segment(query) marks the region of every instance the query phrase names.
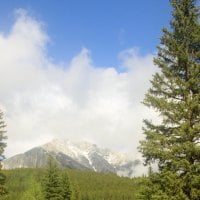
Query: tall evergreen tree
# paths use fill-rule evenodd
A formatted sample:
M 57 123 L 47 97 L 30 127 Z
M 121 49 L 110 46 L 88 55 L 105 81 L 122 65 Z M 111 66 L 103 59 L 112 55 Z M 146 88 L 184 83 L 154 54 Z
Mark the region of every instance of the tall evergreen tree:
M 144 104 L 155 109 L 160 114 L 162 121 L 159 123 L 154 123 L 149 120 L 144 120 L 145 125 L 143 129 L 146 138 L 141 143 L 139 148 L 145 158 L 146 164 L 151 166 L 155 162 L 158 166 L 158 170 L 155 172 L 150 171 L 147 189 L 143 193 L 141 198 L 146 200 L 150 199 L 177 200 L 200 200 L 200 29 L 199 8 L 195 0 L 170 0 L 173 9 L 172 13 L 171 30 L 163 29 L 163 35 L 161 39 L 161 44 L 158 48 L 158 54 L 154 61 L 161 71 L 155 74 L 151 82 L 152 86 L 147 93 L 144 100 Z
M 3 155 L 5 147 L 6 147 L 6 143 L 4 141 L 7 137 L 5 135 L 5 124 L 3 120 L 3 114 L 0 110 L 0 171 L 2 167 L 1 162 L 4 158 L 4 155 Z M 6 178 L 4 174 L 1 171 L 0 174 L 0 198 L 6 194 L 7 194 L 7 191 L 4 186 Z

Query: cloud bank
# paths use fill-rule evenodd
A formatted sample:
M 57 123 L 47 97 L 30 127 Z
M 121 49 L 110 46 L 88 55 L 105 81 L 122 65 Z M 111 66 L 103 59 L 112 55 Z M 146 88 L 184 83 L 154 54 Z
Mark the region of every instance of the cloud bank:
M 49 37 L 44 28 L 42 23 L 30 16 L 23 10 L 18 10 L 16 14 L 16 19 L 8 34 L 0 33 L 0 108 L 4 111 L 6 119 L 8 141 L 7 139 L 6 157 L 23 152 L 34 146 L 42 144 L 55 137 L 64 138 L 72 140 L 87 140 L 95 143 L 101 146 L 130 153 L 137 158 L 138 155 L 137 150 L 138 142 L 142 137 L 142 119 L 154 116 L 150 111 L 141 104 L 145 93 L 150 86 L 149 80 L 156 69 L 152 62 L 153 55 L 140 56 L 136 49 L 131 49 L 125 50 L 119 53 L 119 58 L 123 67 L 125 72 L 118 72 L 115 67 L 108 67 L 94 66 L 92 60 L 89 49 L 83 48 L 81 49 L 79 54 L 73 57 L 68 64 L 55 64 L 47 54 Z

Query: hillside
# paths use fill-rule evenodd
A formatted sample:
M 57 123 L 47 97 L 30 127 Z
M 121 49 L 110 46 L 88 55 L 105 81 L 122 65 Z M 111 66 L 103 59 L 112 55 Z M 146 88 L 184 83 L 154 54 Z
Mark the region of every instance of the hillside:
M 120 177 L 113 174 L 106 174 L 88 171 L 72 170 L 65 170 L 68 174 L 73 194 L 76 193 L 80 200 L 100 200 L 104 199 L 109 200 L 136 200 L 139 191 L 143 185 L 144 178 L 135 178 L 133 179 Z M 17 169 L 13 170 L 5 170 L 4 172 L 7 177 L 6 187 L 8 188 L 9 194 L 6 200 L 14 200 L 12 199 L 21 200 L 28 200 L 30 199 L 43 200 L 42 193 L 42 187 L 45 171 L 45 169 Z

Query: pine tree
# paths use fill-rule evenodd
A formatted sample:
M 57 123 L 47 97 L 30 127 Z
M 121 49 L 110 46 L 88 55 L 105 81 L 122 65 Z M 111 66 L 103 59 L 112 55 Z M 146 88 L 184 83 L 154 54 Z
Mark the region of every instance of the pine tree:
M 170 30 L 163 29 L 163 35 L 161 39 L 161 43 L 158 49 L 158 54 L 154 61 L 161 71 L 155 74 L 151 82 L 152 86 L 147 93 L 144 100 L 144 104 L 155 109 L 160 114 L 161 122 L 156 123 L 149 120 L 144 120 L 144 129 L 145 139 L 141 141 L 139 149 L 145 158 L 145 163 L 150 166 L 154 163 L 158 165 L 158 171 L 149 173 L 148 188 L 143 194 L 141 199 L 168 200 L 200 200 L 200 39 L 199 8 L 195 0 L 170 0 L 173 9 L 172 14 L 171 26 Z
M 4 141 L 7 137 L 5 135 L 5 124 L 3 120 L 3 114 L 0 110 L 0 171 L 2 167 L 1 162 L 4 158 L 4 155 L 3 155 L 5 147 L 6 147 L 6 143 Z M 7 192 L 7 191 L 4 186 L 6 178 L 4 174 L 1 171 L 0 174 L 0 198 L 8 193 Z
M 56 162 L 53 157 L 50 156 L 48 162 L 48 167 L 44 182 L 44 195 L 46 200 L 63 200 L 63 190 L 62 183 L 60 175 L 60 171 L 59 170 Z

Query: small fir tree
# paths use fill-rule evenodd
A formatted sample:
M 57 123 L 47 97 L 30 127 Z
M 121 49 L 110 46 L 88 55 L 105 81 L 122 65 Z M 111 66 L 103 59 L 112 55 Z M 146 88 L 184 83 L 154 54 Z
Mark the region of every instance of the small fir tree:
M 170 30 L 163 29 L 163 35 L 161 39 L 161 44 L 158 48 L 158 54 L 154 61 L 160 70 L 160 73 L 156 73 L 151 81 L 152 85 L 145 97 L 144 104 L 153 108 L 160 113 L 162 120 L 161 124 L 156 124 L 145 119 L 144 133 L 146 137 L 141 143 L 139 148 L 146 160 L 146 164 L 151 166 L 155 162 L 158 166 L 158 171 L 149 173 L 148 188 L 143 193 L 141 199 L 168 200 L 200 200 L 200 39 L 199 8 L 195 0 L 170 0 L 173 10 Z
M 48 162 L 48 166 L 47 171 L 44 182 L 44 195 L 46 200 L 63 200 L 63 189 L 60 175 L 60 171 L 59 170 L 56 162 L 52 156 L 50 156 Z

